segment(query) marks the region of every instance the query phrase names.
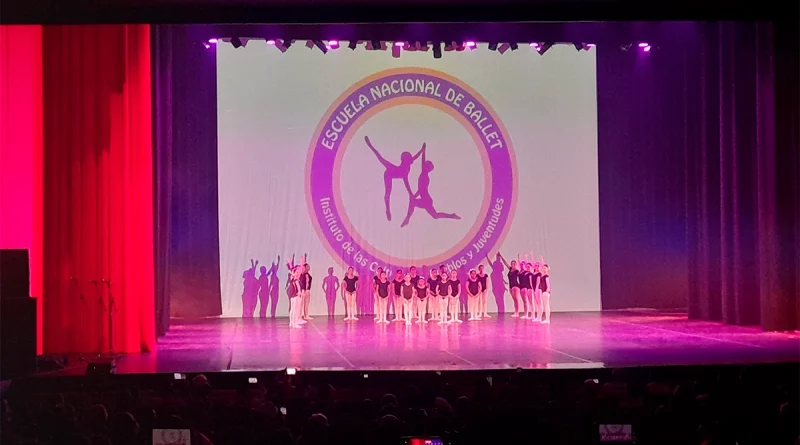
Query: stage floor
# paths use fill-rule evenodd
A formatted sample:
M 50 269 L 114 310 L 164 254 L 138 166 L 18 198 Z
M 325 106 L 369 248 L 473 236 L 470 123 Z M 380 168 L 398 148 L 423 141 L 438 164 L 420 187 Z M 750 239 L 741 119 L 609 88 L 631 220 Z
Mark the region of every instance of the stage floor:
M 346 323 L 341 318 L 317 317 L 301 329 L 289 329 L 286 319 L 211 319 L 199 322 L 174 322 L 168 334 L 160 340 L 157 353 L 127 355 L 117 360 L 117 373 L 180 372 L 205 372 L 231 370 L 275 370 L 292 367 L 310 370 L 383 370 L 529 368 L 569 368 L 791 362 L 800 361 L 800 336 L 796 333 L 768 333 L 753 327 L 730 326 L 717 323 L 688 320 L 685 314 L 647 311 L 615 311 L 607 312 L 553 314 L 553 324 L 546 325 L 513 318 L 507 315 L 455 325 L 417 324 L 408 327 L 400 323 L 376 325 L 371 318 Z M 64 373 L 78 373 L 77 368 Z

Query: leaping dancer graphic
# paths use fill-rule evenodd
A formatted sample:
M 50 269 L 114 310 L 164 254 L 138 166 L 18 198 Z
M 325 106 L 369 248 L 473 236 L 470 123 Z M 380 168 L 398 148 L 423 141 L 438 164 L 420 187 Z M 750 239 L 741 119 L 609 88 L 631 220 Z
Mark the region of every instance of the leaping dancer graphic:
M 432 197 L 429 192 L 430 180 L 430 174 L 434 169 L 434 164 L 430 161 L 426 161 L 425 144 L 423 144 L 422 155 L 422 170 L 418 179 L 417 193 L 413 194 L 409 188 L 409 205 L 407 213 L 401 227 L 405 227 L 408 223 L 416 208 L 421 208 L 425 210 L 435 219 L 452 219 L 461 220 L 460 216 L 454 213 L 446 213 L 437 211 L 434 206 Z
M 393 179 L 402 179 L 409 195 L 409 205 L 407 213 L 401 227 L 406 227 L 414 211 L 418 207 L 424 209 L 435 219 L 461 219 L 454 213 L 448 213 L 438 212 L 433 205 L 433 200 L 429 192 L 430 180 L 430 172 L 434 170 L 434 164 L 426 159 L 426 145 L 424 142 L 422 147 L 413 157 L 410 152 L 402 152 L 400 165 L 395 165 L 385 159 L 370 142 L 369 138 L 365 136 L 365 142 L 386 169 L 384 173 L 384 183 L 385 191 L 384 198 L 387 220 L 391 221 L 390 199 Z M 411 190 L 409 179 L 410 169 L 415 160 L 422 155 L 422 170 L 418 180 L 418 186 L 416 194 Z
M 383 157 L 374 147 L 371 143 L 368 137 L 365 136 L 365 141 L 367 145 L 376 156 L 381 164 L 385 167 L 384 178 L 384 184 L 385 190 L 384 199 L 386 216 L 388 221 L 391 221 L 391 215 L 390 202 L 393 180 L 396 179 L 402 179 L 407 191 L 410 195 L 414 194 L 411 190 L 408 177 L 409 177 L 411 166 L 418 157 L 424 153 L 425 149 L 425 143 L 422 147 L 413 157 L 410 152 L 403 152 L 401 155 L 401 161 L 399 165 L 394 165 Z

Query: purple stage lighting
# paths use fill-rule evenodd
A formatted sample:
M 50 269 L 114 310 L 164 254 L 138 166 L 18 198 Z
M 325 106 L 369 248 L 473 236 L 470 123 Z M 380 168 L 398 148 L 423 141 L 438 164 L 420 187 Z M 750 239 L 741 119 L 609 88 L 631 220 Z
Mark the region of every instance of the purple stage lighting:
M 394 46 L 398 47 L 402 47 L 405 46 L 405 43 L 401 41 L 398 41 L 394 43 Z
M 467 48 L 474 48 L 476 46 L 476 42 L 472 41 L 468 41 L 463 45 Z
M 338 48 L 339 46 L 339 41 L 337 40 L 329 40 L 328 42 L 328 46 L 331 48 Z
M 588 48 L 590 48 L 595 47 L 596 45 L 592 43 L 588 43 L 584 45 Z
M 208 40 L 208 43 L 215 44 L 219 41 L 218 40 L 217 38 L 212 38 Z
M 538 49 L 539 47 L 539 43 L 535 42 L 531 42 L 530 45 L 533 49 Z
M 205 42 L 203 44 L 206 49 L 208 49 L 212 46 L 209 43 Z
M 651 46 L 648 45 L 648 46 L 643 47 L 643 51 L 648 52 L 651 50 Z
M 645 48 L 651 46 L 647 43 L 642 42 L 637 45 L 641 48 Z
M 275 45 L 276 43 L 276 41 L 271 39 L 267 40 L 266 39 L 266 44 L 269 45 Z

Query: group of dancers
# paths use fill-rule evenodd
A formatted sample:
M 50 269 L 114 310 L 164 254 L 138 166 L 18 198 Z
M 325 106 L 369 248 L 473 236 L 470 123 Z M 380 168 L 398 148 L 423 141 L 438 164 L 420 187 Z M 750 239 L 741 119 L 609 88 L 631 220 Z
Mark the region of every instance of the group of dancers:
M 389 323 L 389 301 L 393 303 L 394 321 L 410 325 L 414 319 L 418 323 L 436 322 L 441 325 L 464 322 L 460 319 L 461 291 L 466 293 L 468 321 L 491 318 L 488 312 L 488 278 L 482 264 L 476 269 L 471 269 L 468 273 L 463 286 L 457 270 L 449 270 L 444 265 L 430 270 L 428 278 L 418 274 L 416 266 L 412 266 L 406 271 L 396 269 L 393 279 L 389 279 L 389 272 L 379 267 L 369 283 L 372 291 L 376 323 Z M 533 252 L 523 259 L 518 254 L 516 260 L 508 261 L 498 252 L 497 257 L 507 269 L 507 282 L 514 304 L 513 318 L 529 319 L 535 322 L 550 323 L 550 306 L 551 286 L 548 266 L 541 256 L 539 262 L 533 261 Z M 289 322 L 291 328 L 299 328 L 310 319 L 309 312 L 312 278 L 304 255 L 301 264 L 295 264 L 294 257 L 287 265 L 291 274 L 285 289 L 290 301 Z M 362 283 L 353 267 L 348 268 L 341 287 L 342 298 L 345 302 L 345 321 L 357 320 L 357 294 Z

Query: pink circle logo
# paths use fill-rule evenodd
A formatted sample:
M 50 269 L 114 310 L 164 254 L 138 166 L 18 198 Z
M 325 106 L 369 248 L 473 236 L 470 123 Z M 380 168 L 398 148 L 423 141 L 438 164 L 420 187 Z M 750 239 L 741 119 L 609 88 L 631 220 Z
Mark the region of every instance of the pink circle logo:
M 515 156 L 510 138 L 501 121 L 483 97 L 459 79 L 438 71 L 416 67 L 384 70 L 359 81 L 338 97 L 322 118 L 310 143 L 306 168 L 306 199 L 315 230 L 331 255 L 362 272 L 375 271 L 379 266 L 390 270 L 407 267 L 412 264 L 447 265 L 449 270 L 475 267 L 501 243 L 511 224 L 516 202 L 517 177 Z M 484 170 L 485 191 L 480 211 L 466 236 L 453 246 L 435 255 L 422 259 L 398 258 L 381 251 L 356 231 L 343 209 L 340 185 L 340 174 L 342 158 L 358 128 L 379 112 L 403 104 L 418 104 L 434 108 L 455 118 L 470 135 L 478 147 Z M 461 220 L 460 215 L 436 208 L 428 190 L 434 166 L 427 158 L 424 140 L 417 152 L 404 152 L 399 159 L 388 159 L 365 137 L 363 142 L 377 159 L 376 166 L 383 171 L 384 183 L 374 187 L 386 187 L 386 219 L 392 220 L 389 204 L 390 183 L 397 182 L 393 192 L 408 193 L 408 212 L 399 227 L 405 227 L 415 212 L 426 213 L 435 219 Z M 409 177 L 411 166 L 418 162 L 421 170 L 416 193 L 411 191 Z

